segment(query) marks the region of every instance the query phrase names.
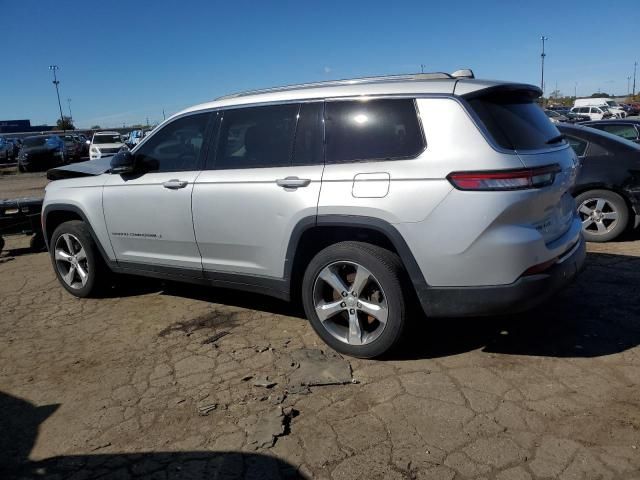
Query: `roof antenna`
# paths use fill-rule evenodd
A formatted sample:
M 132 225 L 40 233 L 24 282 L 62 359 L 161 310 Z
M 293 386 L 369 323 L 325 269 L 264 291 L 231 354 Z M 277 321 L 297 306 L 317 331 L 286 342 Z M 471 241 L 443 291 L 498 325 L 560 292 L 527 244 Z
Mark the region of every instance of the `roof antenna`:
M 471 69 L 461 69 L 452 73 L 451 76 L 455 78 L 466 78 L 473 79 L 476 77 Z

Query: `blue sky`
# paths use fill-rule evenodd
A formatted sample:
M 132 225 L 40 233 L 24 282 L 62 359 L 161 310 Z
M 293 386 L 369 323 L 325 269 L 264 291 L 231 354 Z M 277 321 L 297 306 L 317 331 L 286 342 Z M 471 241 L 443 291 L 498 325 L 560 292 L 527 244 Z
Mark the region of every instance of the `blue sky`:
M 579 95 L 588 95 L 598 90 L 622 94 L 627 93 L 627 77 L 633 73 L 633 62 L 640 59 L 640 9 L 633 2 L 569 1 L 564 0 L 527 2 L 517 0 L 447 1 L 324 1 L 320 2 L 232 1 L 95 1 L 0 0 L 3 70 L 0 80 L 0 119 L 29 118 L 34 123 L 54 123 L 59 114 L 49 65 L 57 63 L 64 114 L 68 114 L 67 98 L 71 98 L 71 109 L 77 126 L 109 126 L 161 120 L 163 107 L 168 115 L 184 107 L 239 90 L 285 84 L 359 76 L 415 72 L 425 63 L 427 71 L 452 71 L 461 67 L 472 67 L 478 77 L 504 79 L 540 84 L 540 34 L 548 36 L 546 71 L 547 93 L 557 86 L 564 94 L 573 94 L 575 81 Z

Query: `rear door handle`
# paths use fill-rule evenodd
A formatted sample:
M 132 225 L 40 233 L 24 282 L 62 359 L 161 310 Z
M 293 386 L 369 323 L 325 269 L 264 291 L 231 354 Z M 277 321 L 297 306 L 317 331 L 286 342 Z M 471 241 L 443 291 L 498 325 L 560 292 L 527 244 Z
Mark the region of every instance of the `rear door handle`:
M 188 181 L 183 181 L 176 179 L 172 179 L 163 183 L 163 187 L 168 189 L 172 189 L 174 190 L 184 188 L 188 185 Z
M 285 188 L 293 188 L 306 187 L 311 183 L 311 179 L 302 179 L 296 176 L 290 176 L 292 177 L 287 177 L 283 179 L 277 179 L 276 182 L 278 186 Z

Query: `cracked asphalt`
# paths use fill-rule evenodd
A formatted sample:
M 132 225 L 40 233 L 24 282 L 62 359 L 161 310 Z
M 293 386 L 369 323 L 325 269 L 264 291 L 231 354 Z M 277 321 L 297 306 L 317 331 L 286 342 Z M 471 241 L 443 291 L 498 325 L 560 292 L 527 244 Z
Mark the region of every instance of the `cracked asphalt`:
M 415 316 L 407 342 L 391 357 L 377 361 L 342 358 L 327 350 L 295 307 L 259 295 L 165 283 L 144 279 L 126 279 L 102 299 L 75 299 L 57 284 L 47 253 L 30 253 L 25 238 L 11 238 L 0 260 L 0 471 L 1 478 L 307 478 L 330 479 L 640 479 L 640 241 L 637 237 L 605 245 L 590 245 L 587 266 L 577 282 L 544 306 L 528 314 L 502 318 L 436 320 Z M 309 359 L 319 362 L 305 366 L 334 385 L 304 386 L 296 374 Z

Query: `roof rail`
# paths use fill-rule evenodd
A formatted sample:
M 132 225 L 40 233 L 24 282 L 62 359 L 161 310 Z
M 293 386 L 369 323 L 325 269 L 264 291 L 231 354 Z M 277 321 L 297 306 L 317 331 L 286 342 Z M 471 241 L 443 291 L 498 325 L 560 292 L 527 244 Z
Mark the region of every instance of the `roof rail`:
M 281 92 L 291 90 L 303 89 L 320 87 L 337 86 L 364 84 L 371 84 L 383 82 L 390 82 L 413 81 L 441 79 L 454 79 L 452 75 L 441 72 L 423 73 L 392 75 L 367 77 L 348 79 L 326 81 L 292 85 L 245 91 L 227 95 L 216 98 L 216 101 L 227 99 L 236 98 L 255 94 Z

